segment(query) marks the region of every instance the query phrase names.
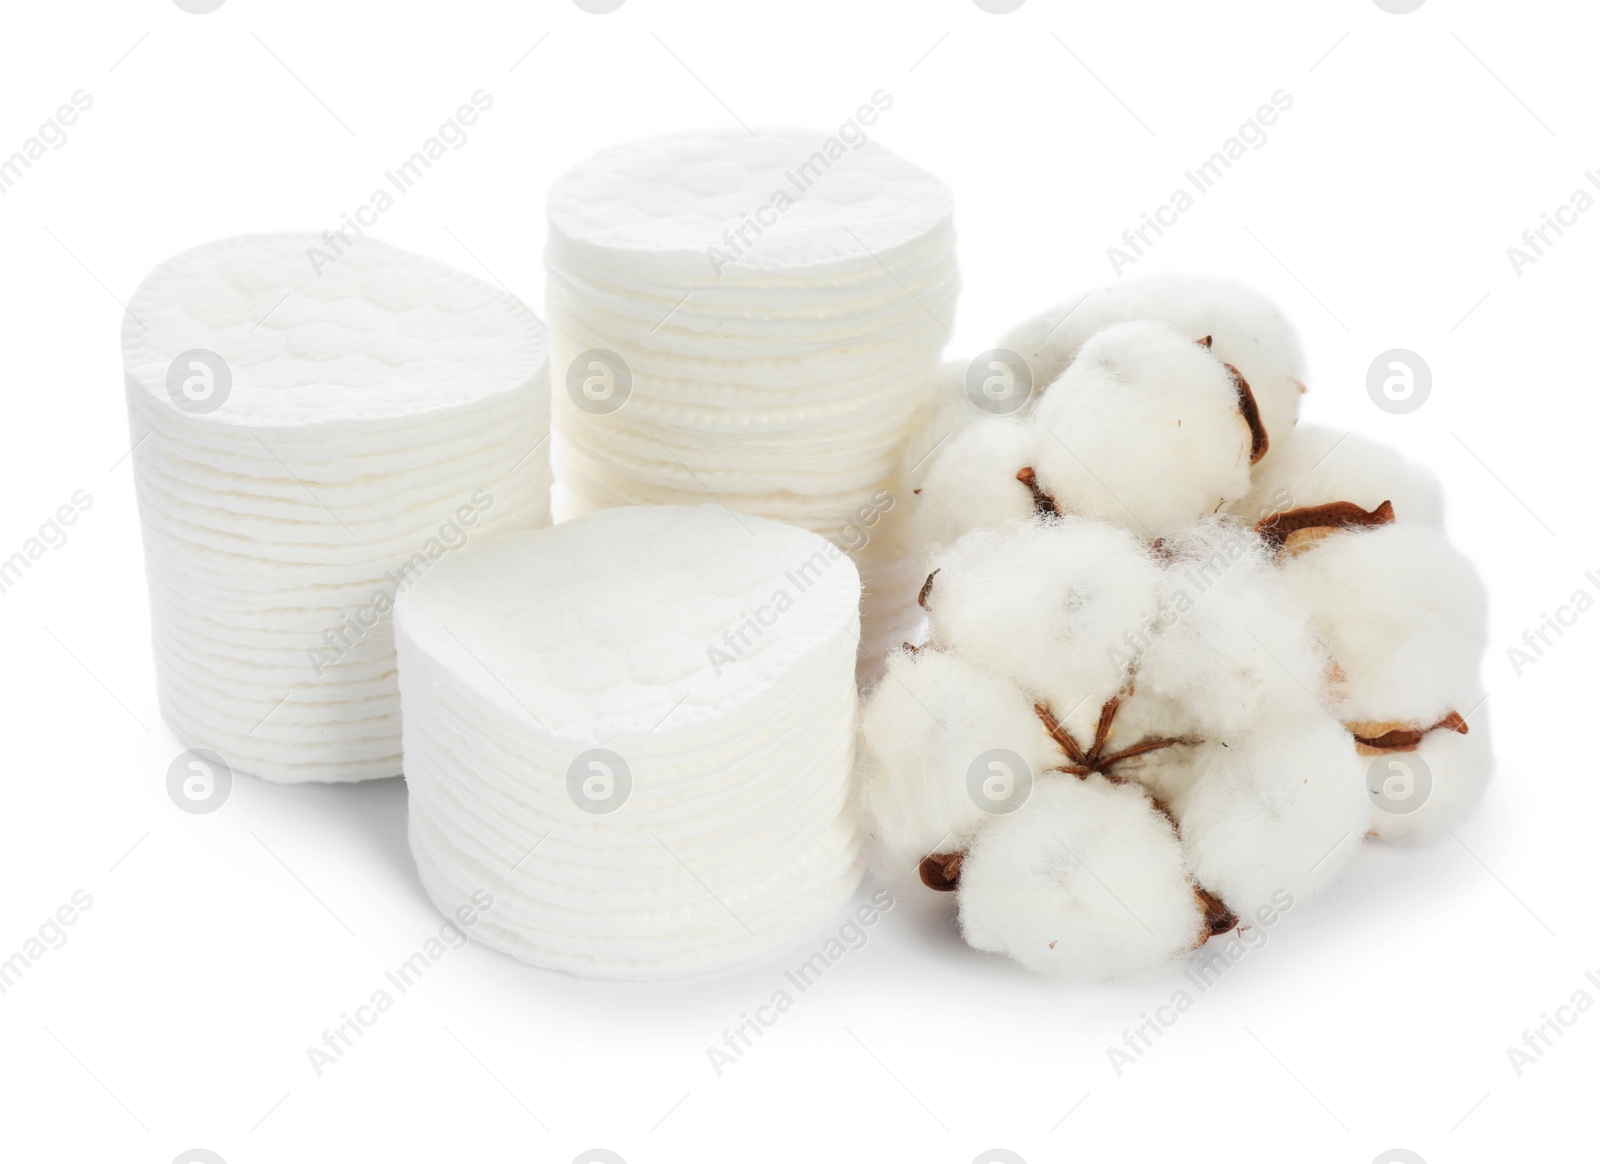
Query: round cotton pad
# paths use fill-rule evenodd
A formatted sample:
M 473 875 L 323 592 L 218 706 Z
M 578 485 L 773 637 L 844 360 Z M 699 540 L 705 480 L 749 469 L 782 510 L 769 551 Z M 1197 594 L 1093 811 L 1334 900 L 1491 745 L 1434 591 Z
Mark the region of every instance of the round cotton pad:
M 552 334 L 554 457 L 561 486 L 558 517 L 619 505 L 723 503 L 734 509 L 805 527 L 841 544 L 861 562 L 897 571 L 899 519 L 910 507 L 910 488 L 901 477 L 902 449 L 925 399 L 951 328 L 958 285 L 950 191 L 942 182 L 875 143 L 798 130 L 676 135 L 616 147 L 589 159 L 558 180 L 548 197 L 547 302 Z M 872 604 L 868 639 L 904 622 L 915 587 L 898 601 Z
M 859 634 L 859 579 L 850 558 L 813 533 L 713 506 L 610 509 L 545 530 L 495 539 L 443 563 L 400 600 L 396 622 L 413 849 L 425 887 L 447 914 L 485 892 L 495 902 L 473 934 L 534 964 L 605 978 L 660 978 L 718 969 L 780 945 L 842 904 L 860 879 L 860 842 L 848 795 L 855 722 L 854 660 Z
M 481 536 L 548 523 L 549 487 L 545 329 L 510 296 L 428 259 L 365 238 L 331 255 L 321 236 L 284 234 L 229 238 L 182 253 L 153 270 L 131 299 L 123 333 L 125 375 L 163 715 L 188 747 L 212 749 L 235 768 L 279 781 L 352 780 L 396 775 L 400 772 L 398 702 L 389 612 L 396 596 L 445 558 Z

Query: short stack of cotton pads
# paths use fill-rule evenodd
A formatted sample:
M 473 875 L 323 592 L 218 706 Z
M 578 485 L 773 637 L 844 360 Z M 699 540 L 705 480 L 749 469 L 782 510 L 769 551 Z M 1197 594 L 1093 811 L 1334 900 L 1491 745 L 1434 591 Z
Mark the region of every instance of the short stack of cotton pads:
M 860 838 L 850 804 L 859 584 L 852 560 L 814 533 L 708 505 L 612 509 L 532 533 L 510 534 L 443 563 L 398 603 L 397 622 L 412 847 L 426 891 L 447 914 L 487 894 L 491 900 L 471 934 L 530 963 L 593 977 L 636 979 L 671 977 L 729 966 L 786 942 L 845 902 L 861 876 Z
M 950 192 L 942 182 L 860 135 L 853 144 L 820 132 L 790 131 L 669 136 L 606 150 L 567 173 L 550 192 L 547 311 L 551 328 L 558 515 L 614 505 L 719 501 L 733 509 L 800 525 L 838 541 L 865 563 L 886 552 L 877 539 L 858 548 L 847 536 L 864 512 L 895 510 L 891 525 L 910 505 L 898 476 L 900 452 L 950 333 L 958 284 Z
M 281 781 L 347 781 L 400 773 L 399 703 L 389 611 L 396 595 L 480 537 L 548 523 L 549 493 L 546 339 L 542 325 L 508 295 L 434 262 L 364 238 L 347 250 L 316 236 L 266 235 L 228 239 L 185 252 L 154 269 L 130 301 L 122 340 L 162 714 L 187 747 L 212 750 L 236 769 Z

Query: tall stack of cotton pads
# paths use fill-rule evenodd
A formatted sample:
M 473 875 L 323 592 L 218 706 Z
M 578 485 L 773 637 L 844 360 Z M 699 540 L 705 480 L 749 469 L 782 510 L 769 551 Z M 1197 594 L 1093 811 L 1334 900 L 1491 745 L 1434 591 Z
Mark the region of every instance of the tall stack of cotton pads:
M 400 773 L 399 702 L 389 611 L 396 596 L 473 540 L 548 522 L 549 492 L 546 339 L 542 325 L 509 296 L 439 264 L 368 239 L 330 251 L 322 238 L 288 234 L 237 237 L 186 251 L 153 270 L 131 300 L 122 338 L 133 453 L 152 607 L 152 627 L 162 713 L 187 747 L 212 750 L 236 769 L 281 781 L 347 781 Z
M 413 850 L 425 888 L 446 913 L 486 893 L 492 902 L 472 934 L 533 964 L 595 977 L 639 979 L 674 976 L 725 967 L 782 944 L 844 903 L 861 876 L 860 837 L 848 801 L 854 739 L 859 580 L 851 560 L 814 533 L 708 506 L 611 509 L 543 530 L 500 538 L 443 563 L 400 601 L 396 620 Z
M 736 510 L 804 526 L 851 549 L 869 575 L 898 552 L 891 531 L 910 502 L 898 474 L 901 447 L 926 395 L 952 324 L 958 285 L 950 192 L 942 182 L 860 135 L 852 143 L 802 131 L 669 136 L 607 150 L 566 173 L 549 194 L 547 315 L 551 326 L 558 514 L 626 504 L 720 502 Z

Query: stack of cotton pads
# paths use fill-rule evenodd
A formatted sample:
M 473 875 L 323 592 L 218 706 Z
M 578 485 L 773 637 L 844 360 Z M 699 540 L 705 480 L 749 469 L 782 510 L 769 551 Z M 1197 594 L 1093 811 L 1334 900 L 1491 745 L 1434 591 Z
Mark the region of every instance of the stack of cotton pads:
M 425 888 L 447 914 L 485 893 L 493 900 L 472 935 L 537 965 L 604 978 L 661 978 L 725 967 L 784 943 L 843 904 L 861 876 L 860 836 L 848 800 L 854 741 L 858 576 L 850 558 L 807 531 L 709 506 L 612 509 L 543 530 L 498 539 L 442 564 L 398 603 L 397 622 L 412 847 Z
M 551 327 L 559 511 L 584 512 L 610 505 L 720 501 L 732 509 L 790 522 L 838 540 L 865 509 L 909 506 L 897 476 L 899 453 L 949 334 L 958 287 L 950 193 L 943 183 L 861 136 L 853 146 L 812 132 L 670 136 L 607 150 L 564 175 L 550 192 L 547 311 Z
M 544 327 L 509 296 L 446 267 L 365 238 L 346 251 L 312 235 L 264 235 L 229 239 L 184 252 L 153 270 L 131 300 L 122 340 L 162 713 L 187 747 L 212 750 L 235 768 L 275 780 L 356 780 L 400 773 L 399 705 L 389 611 L 396 595 L 475 539 L 548 523 L 548 414 Z

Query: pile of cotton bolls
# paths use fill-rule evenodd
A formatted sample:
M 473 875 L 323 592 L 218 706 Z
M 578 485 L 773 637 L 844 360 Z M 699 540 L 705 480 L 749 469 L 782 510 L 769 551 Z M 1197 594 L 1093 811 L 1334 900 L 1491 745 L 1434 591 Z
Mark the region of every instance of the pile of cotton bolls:
M 862 792 L 882 849 L 931 888 L 955 891 L 966 942 L 1053 975 L 1104 977 L 1135 972 L 1310 900 L 1334 880 L 1368 838 L 1415 840 L 1439 835 L 1471 808 L 1491 768 L 1479 703 L 1486 600 L 1472 567 L 1443 537 L 1440 493 L 1432 477 L 1390 450 L 1349 434 L 1296 425 L 1303 387 L 1296 339 L 1273 305 L 1229 283 L 1166 279 L 1117 285 L 1018 328 L 989 357 L 1018 358 L 1032 391 L 986 392 L 955 376 L 927 424 L 916 519 L 930 568 L 919 599 L 928 616 L 927 641 L 894 654 L 862 707 Z

